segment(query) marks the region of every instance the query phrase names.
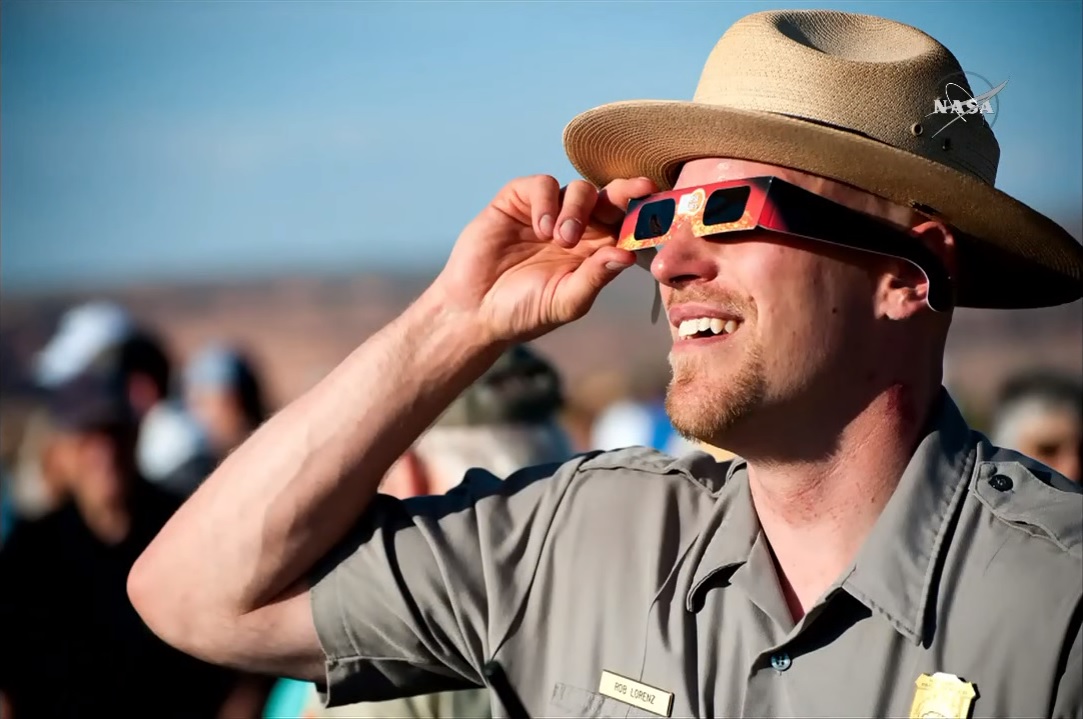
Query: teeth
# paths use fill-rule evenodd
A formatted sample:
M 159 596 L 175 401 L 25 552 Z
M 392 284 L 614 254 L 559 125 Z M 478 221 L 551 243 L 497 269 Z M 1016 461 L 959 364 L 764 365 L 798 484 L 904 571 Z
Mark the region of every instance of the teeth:
M 715 335 L 724 334 L 729 334 L 735 331 L 740 324 L 734 320 L 723 320 L 720 318 L 703 317 L 683 320 L 678 327 L 678 334 L 680 338 L 687 338 L 703 332 L 709 331 Z

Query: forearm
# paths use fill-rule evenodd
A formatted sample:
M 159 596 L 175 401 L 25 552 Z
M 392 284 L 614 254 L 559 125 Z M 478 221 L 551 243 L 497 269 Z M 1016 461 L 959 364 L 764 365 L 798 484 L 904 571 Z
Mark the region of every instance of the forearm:
M 131 579 L 133 600 L 145 617 L 154 602 L 168 602 L 193 618 L 202 612 L 215 616 L 240 615 L 260 607 L 302 577 L 342 537 L 368 505 L 387 469 L 446 406 L 495 359 L 501 349 L 488 343 L 470 319 L 445 313 L 432 289 L 402 315 L 363 344 L 321 382 L 266 423 L 236 450 L 181 508 L 138 561 Z

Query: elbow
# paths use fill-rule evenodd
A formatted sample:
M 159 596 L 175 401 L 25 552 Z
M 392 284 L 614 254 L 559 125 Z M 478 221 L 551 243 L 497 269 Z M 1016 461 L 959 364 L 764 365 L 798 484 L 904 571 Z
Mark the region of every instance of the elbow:
M 174 595 L 170 577 L 164 575 L 155 562 L 145 551 L 136 561 L 128 575 L 126 588 L 129 600 L 142 621 L 162 640 L 179 649 L 178 640 L 186 634 L 183 627 L 189 619 L 180 604 L 170 598 Z
M 178 650 L 205 660 L 214 661 L 207 655 L 211 645 L 205 614 L 198 598 L 180 581 L 182 573 L 169 571 L 149 550 L 142 554 L 129 572 L 126 588 L 129 600 L 144 624 L 163 641 Z

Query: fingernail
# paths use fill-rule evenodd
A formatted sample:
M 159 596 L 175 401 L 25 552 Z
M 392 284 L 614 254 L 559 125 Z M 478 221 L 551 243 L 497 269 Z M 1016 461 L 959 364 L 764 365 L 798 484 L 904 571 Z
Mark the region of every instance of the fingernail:
M 560 229 L 561 234 L 561 238 L 570 244 L 577 242 L 581 234 L 582 228 L 579 222 L 573 219 L 568 219 L 563 222 Z
M 605 269 L 612 271 L 618 271 L 626 268 L 630 265 L 614 261 L 610 261 L 605 264 Z
M 554 222 L 553 217 L 549 214 L 544 214 L 539 221 L 539 226 L 543 234 L 548 237 L 552 237 L 554 226 Z

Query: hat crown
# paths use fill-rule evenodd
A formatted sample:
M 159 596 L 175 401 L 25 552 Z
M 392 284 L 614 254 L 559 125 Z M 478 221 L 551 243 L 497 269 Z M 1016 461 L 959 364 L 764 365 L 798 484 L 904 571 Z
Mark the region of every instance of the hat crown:
M 728 29 L 709 54 L 693 99 L 699 103 L 786 115 L 856 133 L 948 166 L 993 186 L 999 160 L 999 144 L 982 114 L 971 114 L 948 125 L 953 116 L 944 114 L 931 116 L 937 100 L 966 100 L 974 95 L 957 59 L 946 47 L 916 28 L 879 17 L 834 11 L 799 10 L 761 12 L 744 17 Z M 957 92 L 945 93 L 948 81 L 957 84 Z

